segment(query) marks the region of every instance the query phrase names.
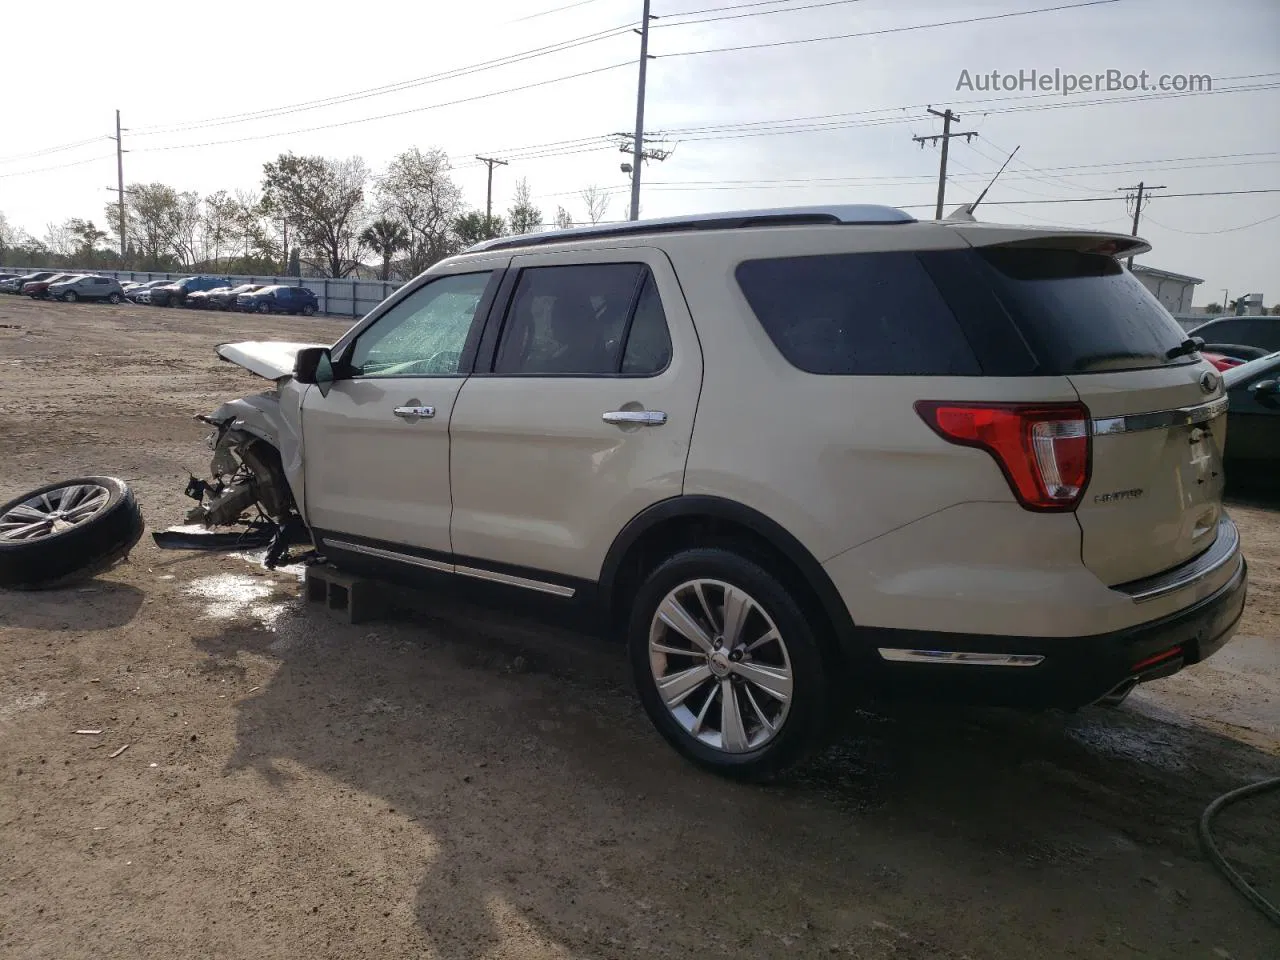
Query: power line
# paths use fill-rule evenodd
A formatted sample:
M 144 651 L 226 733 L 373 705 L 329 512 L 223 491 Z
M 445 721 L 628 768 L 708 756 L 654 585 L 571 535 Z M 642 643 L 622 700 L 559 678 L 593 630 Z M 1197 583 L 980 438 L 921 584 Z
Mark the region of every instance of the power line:
M 218 141 L 144 148 L 136 148 L 133 152 L 151 152 L 190 149 L 249 142 L 343 127 L 413 114 L 440 108 L 468 103 L 493 97 L 536 88 L 564 81 L 597 74 L 633 65 L 632 61 L 628 60 L 606 66 L 451 101 L 441 102 L 384 114 L 319 125 L 311 127 L 249 136 Z
M 8 178 L 35 174 L 78 166 L 103 160 L 112 158 L 116 155 L 114 153 L 110 155 L 103 155 L 62 164 L 46 167 L 0 174 L 0 178 Z
M 886 28 L 862 32 L 786 40 L 698 50 L 682 51 L 664 54 L 667 58 L 674 57 L 752 50 L 891 34 L 943 27 L 993 21 L 1059 11 L 1078 9 L 1121 2 L 1121 0 L 1086 0 L 1084 2 L 946 21 Z
M 394 83 L 305 102 L 169 125 L 161 124 L 135 130 L 135 135 L 152 136 L 272 118 L 338 105 L 388 94 L 515 64 L 624 35 L 632 29 L 630 23 L 613 28 L 585 35 L 483 62 Z
M 27 153 L 12 155 L 8 157 L 0 158 L 0 163 L 7 163 L 27 159 L 32 159 L 93 144 L 103 139 L 109 139 L 104 135 L 84 139 L 76 142 L 39 149 Z
M 519 23 L 546 16 L 598 2 L 598 0 L 577 0 L 577 2 L 572 3 L 517 18 L 508 23 Z
M 1197 236 L 1217 235 L 1246 229 L 1280 219 L 1280 212 L 1265 218 L 1237 226 L 1214 230 L 1204 231 L 1186 230 L 1174 227 L 1156 220 L 1148 215 L 1146 221 L 1171 231 L 1182 234 Z
M 714 22 L 770 15 L 780 13 L 789 13 L 835 6 L 843 6 L 865 1 L 863 0 L 822 0 L 822 2 L 811 3 L 801 6 L 792 6 L 763 11 L 741 12 L 686 21 L 672 22 L 672 17 L 689 16 L 693 14 L 664 14 L 663 22 L 653 25 L 657 27 L 679 27 Z M 733 9 L 741 9 L 741 6 L 714 8 L 718 10 Z M 742 6 L 753 6 L 757 4 L 750 4 Z

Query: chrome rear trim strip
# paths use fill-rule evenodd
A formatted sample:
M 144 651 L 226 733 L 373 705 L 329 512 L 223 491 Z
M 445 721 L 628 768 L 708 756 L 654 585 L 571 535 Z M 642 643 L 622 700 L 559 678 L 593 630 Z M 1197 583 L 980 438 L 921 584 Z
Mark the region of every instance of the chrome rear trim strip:
M 404 553 L 336 539 L 321 538 L 324 545 L 373 557 L 407 564 L 435 571 L 452 573 L 473 578 L 536 591 L 560 597 L 571 598 L 577 593 L 574 588 L 538 580 L 476 568 L 458 565 Z
M 536 591 L 560 597 L 568 598 L 573 597 L 576 592 L 574 588 L 532 579 L 476 568 L 461 566 L 456 566 L 456 572 L 461 575 Z
M 1096 419 L 1092 420 L 1092 433 L 1096 436 L 1126 433 L 1184 425 L 1193 425 L 1210 421 L 1227 412 L 1228 398 L 1224 396 L 1196 405 L 1153 412 Z
M 1239 533 L 1233 522 L 1224 514 L 1219 520 L 1217 538 L 1209 548 L 1191 560 L 1171 570 L 1110 588 L 1127 595 L 1136 602 L 1150 601 L 1188 587 L 1206 578 L 1238 556 L 1240 545 Z
M 322 538 L 322 544 L 338 549 L 345 550 L 381 559 L 390 560 L 416 566 L 435 571 L 451 573 L 455 571 L 454 565 L 444 562 L 431 559 L 373 547 L 362 544 L 327 538 Z
M 1044 657 L 1039 655 L 966 652 L 958 651 L 918 650 L 895 648 L 878 648 L 878 652 L 883 659 L 895 662 L 926 663 L 939 663 L 961 665 L 1020 667 L 1032 667 L 1043 661 Z

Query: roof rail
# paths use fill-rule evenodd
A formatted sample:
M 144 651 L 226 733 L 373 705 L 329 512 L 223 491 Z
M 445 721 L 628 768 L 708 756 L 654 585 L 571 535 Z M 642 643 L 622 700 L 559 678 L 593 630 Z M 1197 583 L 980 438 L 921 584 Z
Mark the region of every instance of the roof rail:
M 847 205 L 779 208 L 700 214 L 590 226 L 505 237 L 482 241 L 466 249 L 464 253 L 542 245 L 570 240 L 602 238 L 643 234 L 732 229 L 755 227 L 833 224 L 850 225 L 881 225 L 915 223 L 916 219 L 899 209 L 885 205 Z

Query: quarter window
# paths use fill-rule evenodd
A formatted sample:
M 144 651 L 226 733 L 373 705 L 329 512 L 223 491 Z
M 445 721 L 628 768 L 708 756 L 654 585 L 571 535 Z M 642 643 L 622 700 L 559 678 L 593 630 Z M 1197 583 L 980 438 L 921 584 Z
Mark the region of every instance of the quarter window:
M 486 272 L 441 277 L 418 289 L 381 316 L 356 339 L 350 361 L 351 375 L 359 377 L 430 376 L 455 376 L 462 373 L 461 363 L 469 335 L 491 274 Z
M 747 301 L 776 347 L 790 363 L 809 373 L 833 375 L 970 375 L 980 373 L 978 362 L 957 321 L 914 252 L 827 255 L 748 261 L 739 265 L 735 274 Z
M 654 279 L 646 265 L 633 263 L 609 263 L 526 268 L 521 272 L 508 312 L 494 368 L 496 374 L 581 376 L 652 375 L 661 371 L 670 360 L 671 346 L 665 317 Z

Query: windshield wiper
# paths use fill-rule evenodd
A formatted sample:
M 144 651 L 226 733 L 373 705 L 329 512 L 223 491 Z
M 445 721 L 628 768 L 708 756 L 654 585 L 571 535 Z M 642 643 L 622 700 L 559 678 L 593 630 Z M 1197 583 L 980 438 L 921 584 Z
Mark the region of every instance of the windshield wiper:
M 1176 347 L 1172 348 L 1166 352 L 1166 359 L 1171 360 L 1194 353 L 1198 352 L 1204 347 L 1205 342 L 1202 338 L 1196 337 L 1189 337 Z

